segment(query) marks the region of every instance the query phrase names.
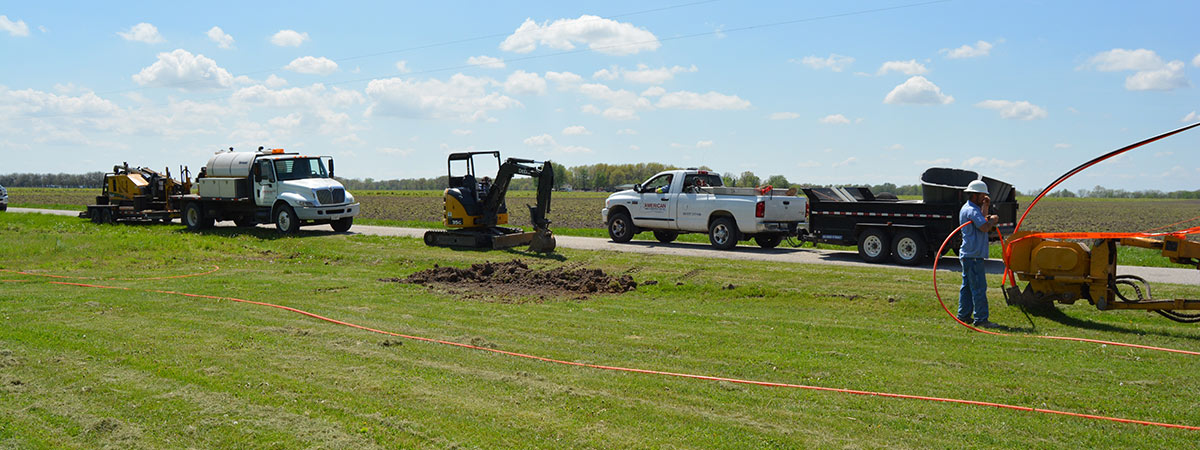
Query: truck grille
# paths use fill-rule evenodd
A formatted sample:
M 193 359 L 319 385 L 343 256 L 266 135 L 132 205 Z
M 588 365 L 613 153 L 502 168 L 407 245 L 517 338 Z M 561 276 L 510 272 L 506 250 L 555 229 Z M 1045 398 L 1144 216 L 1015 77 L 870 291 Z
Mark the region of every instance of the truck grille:
M 333 188 L 329 189 L 316 190 L 318 203 L 325 205 L 332 204 L 339 204 L 345 202 L 345 193 L 344 188 Z

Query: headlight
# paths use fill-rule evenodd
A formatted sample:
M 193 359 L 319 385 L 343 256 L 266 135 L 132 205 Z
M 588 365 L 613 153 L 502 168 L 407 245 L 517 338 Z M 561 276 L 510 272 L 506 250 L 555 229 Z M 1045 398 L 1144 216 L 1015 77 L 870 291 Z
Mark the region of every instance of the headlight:
M 313 207 L 315 206 L 313 202 L 307 201 L 300 201 L 299 204 L 300 206 L 305 207 Z
M 346 203 L 354 203 L 355 200 L 353 195 L 351 193 L 347 192 L 345 193 Z

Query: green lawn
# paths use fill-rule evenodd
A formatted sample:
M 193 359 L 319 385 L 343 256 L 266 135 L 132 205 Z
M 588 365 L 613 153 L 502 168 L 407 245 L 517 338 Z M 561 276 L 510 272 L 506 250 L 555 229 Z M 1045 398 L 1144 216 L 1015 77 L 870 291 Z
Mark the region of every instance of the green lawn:
M 372 334 L 254 305 L 146 292 L 156 289 L 274 302 L 374 328 L 580 362 L 769 381 L 969 399 L 1200 426 L 1198 357 L 1057 341 L 993 337 L 966 331 L 944 315 L 932 295 L 929 272 L 697 259 L 565 250 L 543 259 L 517 251 L 478 252 L 430 248 L 417 239 L 303 232 L 299 237 L 278 237 L 273 231 L 224 229 L 196 235 L 178 226 L 99 226 L 75 218 L 2 213 L 0 222 L 0 268 L 95 278 L 84 282 L 132 288 L 116 290 L 46 284 L 47 279 L 0 272 L 0 296 L 0 447 L 441 448 L 687 447 L 692 448 L 927 447 L 1098 447 L 1183 448 L 1194 445 L 1199 433 L 986 408 L 682 379 L 565 366 Z M 540 268 L 579 264 L 658 283 L 624 294 L 513 303 L 379 280 L 425 269 L 515 258 Z M 1137 312 L 1099 312 L 1084 304 L 1029 317 L 1004 305 L 996 288 L 991 289 L 993 320 L 1026 333 L 1068 335 L 1200 350 L 1200 329 Z M 209 276 L 166 280 L 111 280 L 206 271 L 215 264 L 222 269 Z M 1197 296 L 1196 288 L 1156 286 L 1155 295 Z M 952 275 L 943 291 L 957 291 Z

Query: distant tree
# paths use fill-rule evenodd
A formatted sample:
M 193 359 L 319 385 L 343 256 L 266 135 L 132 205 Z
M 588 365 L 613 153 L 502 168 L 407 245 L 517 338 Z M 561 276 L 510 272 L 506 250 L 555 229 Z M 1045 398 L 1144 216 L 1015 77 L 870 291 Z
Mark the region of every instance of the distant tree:
M 767 180 L 765 184 L 770 185 L 776 188 L 790 188 L 791 184 L 784 175 L 771 175 Z
M 759 186 L 761 182 L 760 178 L 751 171 L 744 171 L 739 177 L 739 186 L 752 187 Z
M 737 176 L 730 172 L 726 172 L 721 175 L 722 179 L 722 183 L 726 186 L 730 187 L 734 187 L 738 185 L 739 180 Z

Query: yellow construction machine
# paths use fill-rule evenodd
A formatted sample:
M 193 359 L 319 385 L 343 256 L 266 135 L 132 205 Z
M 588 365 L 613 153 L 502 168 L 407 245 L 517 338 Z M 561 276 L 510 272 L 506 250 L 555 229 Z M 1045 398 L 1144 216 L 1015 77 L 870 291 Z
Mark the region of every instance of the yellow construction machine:
M 1102 237 L 1091 240 L 1089 244 L 1061 239 L 1039 237 L 1037 233 L 1021 231 L 1011 237 L 1006 264 L 1015 279 L 1028 283 L 1023 291 L 1016 284 L 1003 288 L 1008 305 L 1037 306 L 1051 305 L 1055 302 L 1071 304 L 1080 299 L 1086 300 L 1101 310 L 1132 309 L 1154 311 L 1172 320 L 1188 323 L 1200 322 L 1200 313 L 1184 313 L 1180 310 L 1200 310 L 1200 299 L 1153 299 L 1148 281 L 1138 275 L 1117 275 L 1117 247 L 1122 246 L 1146 248 L 1158 250 L 1173 263 L 1193 266 L 1200 270 L 1200 243 L 1188 241 L 1185 236 L 1169 234 L 1158 237 Z M 1079 237 L 1088 237 L 1086 233 Z
M 87 210 L 79 214 L 81 218 L 87 218 L 96 223 L 109 223 L 131 221 L 156 221 L 168 222 L 179 216 L 178 196 L 189 194 L 191 189 L 191 181 L 186 168 L 181 168 L 182 181 L 171 178 L 169 168 L 162 173 L 143 167 L 130 167 L 127 163 L 113 167 L 113 172 L 104 174 L 101 196 L 97 196 L 95 204 L 87 205 Z
M 444 192 L 443 224 L 449 229 L 425 232 L 424 239 L 428 246 L 501 249 L 528 244 L 530 252 L 551 253 L 556 247 L 555 238 L 549 228 L 550 221 L 545 216 L 549 212 L 554 173 L 550 161 L 539 162 L 527 159 L 509 158 L 502 163 L 498 151 L 452 153 L 448 158 L 448 187 Z M 534 232 L 526 232 L 519 228 L 505 227 L 509 218 L 506 202 L 506 196 L 511 180 L 516 174 L 535 178 L 537 187 L 536 206 L 528 206 Z M 477 178 L 476 156 L 493 157 L 499 166 L 495 178 Z

